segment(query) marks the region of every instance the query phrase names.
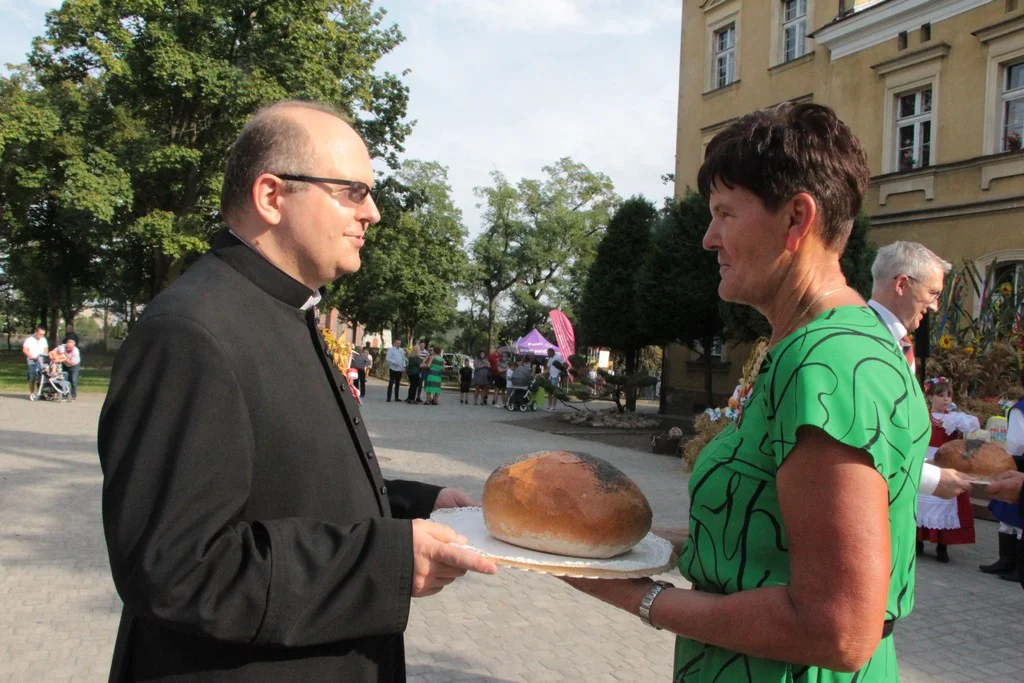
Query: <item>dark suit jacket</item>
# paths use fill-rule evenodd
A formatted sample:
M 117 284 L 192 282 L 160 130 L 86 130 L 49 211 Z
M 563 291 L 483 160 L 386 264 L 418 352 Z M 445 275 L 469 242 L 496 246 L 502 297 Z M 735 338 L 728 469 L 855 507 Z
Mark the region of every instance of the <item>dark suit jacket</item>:
M 124 604 L 110 680 L 221 681 L 397 681 L 405 678 L 402 634 L 408 619 L 413 565 L 410 518 L 428 516 L 440 488 L 412 482 L 383 480 L 365 425 L 344 380 L 325 354 L 312 311 L 299 310 L 312 293 L 225 231 L 211 250 L 147 307 L 118 354 L 99 425 L 98 444 L 103 473 L 103 521 L 114 582 Z

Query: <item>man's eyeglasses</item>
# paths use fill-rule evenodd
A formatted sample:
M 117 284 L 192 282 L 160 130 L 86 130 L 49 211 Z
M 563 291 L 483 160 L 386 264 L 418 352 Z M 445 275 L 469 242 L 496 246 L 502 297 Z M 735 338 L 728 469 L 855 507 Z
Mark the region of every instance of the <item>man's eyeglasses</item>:
M 942 292 L 941 288 L 940 290 L 927 290 L 930 297 L 929 302 L 934 303 L 938 302 Z M 912 276 L 906 275 L 907 278 L 919 284 L 924 285 L 922 281 Z
M 356 204 L 362 204 L 368 195 L 376 202 L 379 192 L 378 188 L 372 188 L 365 183 L 359 181 L 302 175 L 290 174 L 272 174 L 283 180 L 312 183 L 323 183 L 348 187 L 348 196 L 351 201 Z

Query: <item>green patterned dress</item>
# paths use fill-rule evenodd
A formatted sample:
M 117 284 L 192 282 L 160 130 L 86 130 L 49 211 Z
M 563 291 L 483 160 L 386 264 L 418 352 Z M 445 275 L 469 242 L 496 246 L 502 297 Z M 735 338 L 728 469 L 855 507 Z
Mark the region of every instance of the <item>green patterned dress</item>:
M 799 426 L 815 425 L 842 443 L 867 451 L 888 484 L 892 565 L 886 619 L 899 620 L 913 609 L 917 490 L 931 429 L 926 403 L 898 345 L 870 308 L 850 306 L 828 310 L 778 343 L 766 356 L 738 424 L 730 425 L 701 452 L 690 479 L 690 537 L 679 560 L 679 571 L 699 590 L 719 594 L 789 584 L 788 541 L 780 510 L 776 480 L 777 471 L 795 444 Z M 899 680 L 892 636 L 883 639 L 871 660 L 859 673 L 846 673 L 758 658 L 679 637 L 676 644 L 674 681 L 681 683 L 756 682 L 868 683 Z
M 427 372 L 424 390 L 427 395 L 439 395 L 441 392 L 442 380 L 444 361 L 442 355 L 437 354 L 432 357 L 432 362 L 429 367 Z

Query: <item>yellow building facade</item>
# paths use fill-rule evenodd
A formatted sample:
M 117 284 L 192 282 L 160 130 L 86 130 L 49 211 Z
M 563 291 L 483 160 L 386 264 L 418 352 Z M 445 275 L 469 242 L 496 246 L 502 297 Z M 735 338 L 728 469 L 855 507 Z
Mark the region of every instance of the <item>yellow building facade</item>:
M 879 246 L 898 240 L 919 241 L 955 265 L 970 260 L 986 278 L 1024 282 L 1024 0 L 684 0 L 676 168 L 676 198 L 695 186 L 704 148 L 716 133 L 750 110 L 787 101 L 813 101 L 831 106 L 859 138 L 868 155 L 872 176 L 864 207 L 872 222 L 871 240 Z M 666 388 L 671 412 L 684 412 L 689 402 L 703 395 L 703 371 L 689 350 L 673 346 L 666 361 Z M 730 394 L 738 378 L 747 349 L 725 347 L 715 373 L 716 403 Z

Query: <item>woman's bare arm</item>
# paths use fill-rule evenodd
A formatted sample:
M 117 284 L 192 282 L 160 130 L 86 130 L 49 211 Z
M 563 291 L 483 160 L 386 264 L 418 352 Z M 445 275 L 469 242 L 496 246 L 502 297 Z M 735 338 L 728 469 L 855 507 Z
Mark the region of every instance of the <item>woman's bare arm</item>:
M 789 542 L 790 583 L 786 586 L 758 588 L 725 596 L 680 589 L 662 591 L 651 609 L 651 623 L 688 638 L 758 657 L 845 671 L 859 670 L 875 652 L 882 636 L 890 578 L 890 540 L 887 485 L 865 452 L 845 446 L 815 428 L 800 429 L 797 443 L 778 472 L 778 488 L 782 515 Z M 635 614 L 649 582 L 644 581 L 571 580 L 572 585 Z

